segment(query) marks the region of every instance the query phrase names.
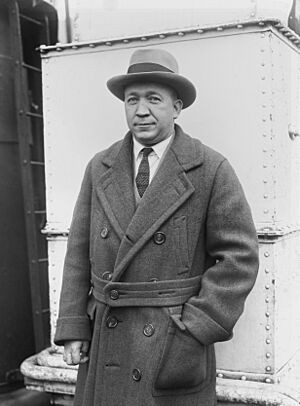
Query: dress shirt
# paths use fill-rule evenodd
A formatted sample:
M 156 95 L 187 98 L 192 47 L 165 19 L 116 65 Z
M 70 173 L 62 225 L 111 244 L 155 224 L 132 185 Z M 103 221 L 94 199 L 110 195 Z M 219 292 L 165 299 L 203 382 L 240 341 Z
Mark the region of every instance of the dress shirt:
M 154 150 L 148 155 L 149 167 L 150 171 L 149 178 L 149 184 L 150 184 L 160 165 L 167 151 L 168 147 L 173 139 L 175 134 L 173 134 L 166 139 L 150 147 Z M 133 136 L 133 146 L 134 168 L 134 179 L 136 178 L 139 166 L 143 156 L 143 153 L 140 151 L 147 146 L 140 144 Z M 134 181 L 135 189 L 135 195 L 137 203 L 141 199 L 138 193 L 135 182 Z

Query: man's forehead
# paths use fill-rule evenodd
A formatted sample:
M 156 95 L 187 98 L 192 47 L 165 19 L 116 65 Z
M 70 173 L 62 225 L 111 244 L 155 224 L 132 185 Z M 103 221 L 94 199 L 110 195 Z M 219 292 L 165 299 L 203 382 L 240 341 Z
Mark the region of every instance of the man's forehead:
M 124 92 L 125 94 L 141 92 L 149 93 L 162 92 L 167 92 L 171 93 L 174 91 L 171 87 L 163 85 L 163 84 L 151 82 L 135 82 L 125 87 Z

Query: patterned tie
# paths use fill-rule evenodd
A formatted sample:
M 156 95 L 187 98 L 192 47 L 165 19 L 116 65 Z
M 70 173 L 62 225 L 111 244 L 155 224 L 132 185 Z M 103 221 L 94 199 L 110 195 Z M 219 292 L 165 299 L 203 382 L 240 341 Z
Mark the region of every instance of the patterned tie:
M 136 178 L 136 184 L 139 195 L 142 197 L 149 184 L 149 178 L 150 170 L 149 166 L 148 155 L 154 150 L 151 148 L 144 148 L 140 151 L 143 153 L 143 157 L 141 161 L 139 166 L 138 171 Z

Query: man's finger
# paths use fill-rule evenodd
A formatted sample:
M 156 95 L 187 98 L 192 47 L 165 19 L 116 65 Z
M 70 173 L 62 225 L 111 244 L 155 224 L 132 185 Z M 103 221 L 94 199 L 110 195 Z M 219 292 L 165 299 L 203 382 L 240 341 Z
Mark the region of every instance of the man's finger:
M 73 365 L 73 361 L 71 352 L 68 352 L 66 355 L 66 360 L 65 362 L 69 365 Z
M 87 357 L 87 352 L 82 350 L 80 353 L 80 363 L 84 363 L 88 361 L 89 359 L 88 355 Z
M 72 348 L 71 351 L 72 360 L 74 365 L 76 365 L 80 363 L 80 352 L 79 348 Z

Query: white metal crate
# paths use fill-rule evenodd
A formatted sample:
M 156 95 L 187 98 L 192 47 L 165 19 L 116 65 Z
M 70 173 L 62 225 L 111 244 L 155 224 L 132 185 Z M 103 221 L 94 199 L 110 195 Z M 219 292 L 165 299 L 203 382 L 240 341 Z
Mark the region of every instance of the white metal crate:
M 276 22 L 259 22 L 250 24 L 221 26 L 206 30 L 196 28 L 140 38 L 53 47 L 51 51 L 44 54 L 43 61 L 47 202 L 49 243 L 52 334 L 54 334 L 63 258 L 66 245 L 66 235 L 85 166 L 94 153 L 109 146 L 112 142 L 123 137 L 126 127 L 122 103 L 112 96 L 104 85 L 108 78 L 126 71 L 130 55 L 136 47 L 144 46 L 164 48 L 173 53 L 179 61 L 182 73 L 194 82 L 198 90 L 198 99 L 192 107 L 182 113 L 179 122 L 185 131 L 228 156 L 242 183 L 251 206 L 258 232 L 261 238 L 261 265 L 258 281 L 246 305 L 246 310 L 236 328 L 233 341 L 217 345 L 217 361 L 221 376 L 270 381 L 276 378 L 300 346 L 298 309 L 299 263 L 300 196 L 298 184 L 300 173 L 300 106 L 299 102 L 300 80 L 300 57 L 297 39 L 291 40 L 290 32 Z

